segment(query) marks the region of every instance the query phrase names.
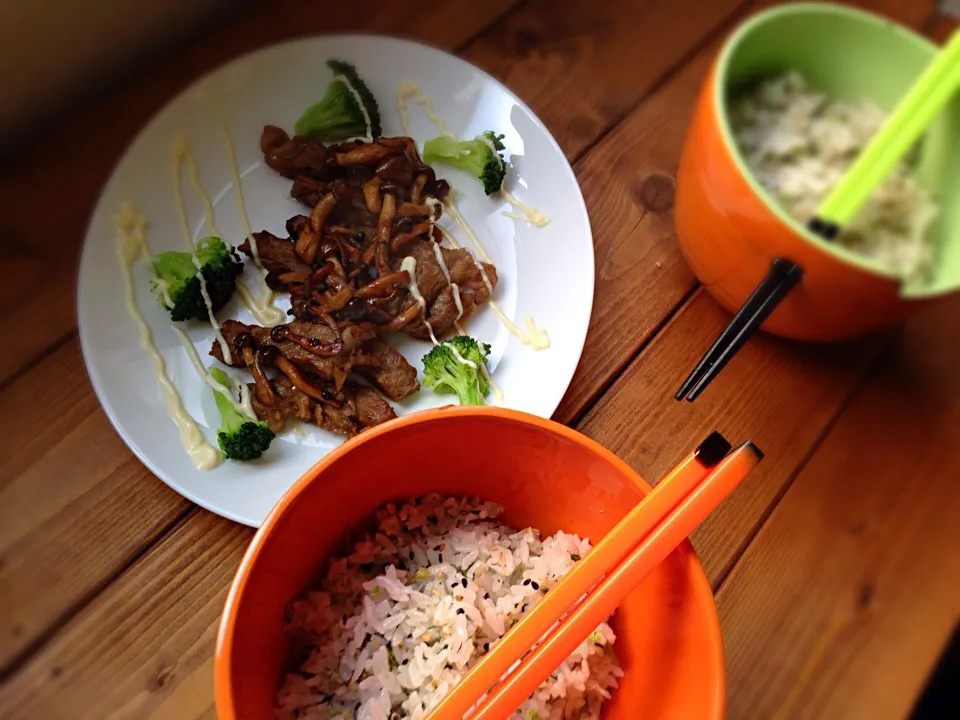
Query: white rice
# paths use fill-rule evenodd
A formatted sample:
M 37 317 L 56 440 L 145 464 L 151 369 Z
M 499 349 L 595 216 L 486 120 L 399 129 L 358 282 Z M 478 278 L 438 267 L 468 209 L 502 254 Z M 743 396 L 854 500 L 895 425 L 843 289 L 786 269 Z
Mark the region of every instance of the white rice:
M 349 718 L 360 720 L 417 720 L 451 689 L 471 666 L 590 549 L 589 541 L 561 531 L 543 540 L 535 529 L 513 530 L 496 520 L 502 508 L 492 503 L 442 497 L 434 493 L 398 508 L 391 504 L 377 513 L 377 532 L 356 544 L 350 556 L 332 560 L 320 589 L 292 603 L 288 628 L 293 634 L 300 672 L 288 675 L 277 699 L 277 720 Z M 611 647 L 616 637 L 607 623 L 602 624 L 511 717 L 520 720 L 596 719 L 622 673 Z
M 825 95 L 809 89 L 801 73 L 793 71 L 756 84 L 730 103 L 730 120 L 737 144 L 746 163 L 757 179 L 778 201 L 789 214 L 804 223 L 812 218 L 821 202 L 886 119 L 885 112 L 868 100 L 828 100 Z M 841 233 L 836 241 L 852 250 L 878 261 L 900 277 L 916 283 L 929 280 L 934 259 L 934 249 L 929 230 L 937 214 L 937 207 L 932 197 L 905 163 L 901 163 L 879 186 L 852 222 Z

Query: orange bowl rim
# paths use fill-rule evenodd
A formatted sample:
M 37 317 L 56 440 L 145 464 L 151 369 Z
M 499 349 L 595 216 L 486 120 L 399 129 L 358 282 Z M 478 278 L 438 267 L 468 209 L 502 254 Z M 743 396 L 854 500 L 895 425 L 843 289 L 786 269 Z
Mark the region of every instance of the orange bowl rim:
M 307 486 L 318 478 L 326 468 L 344 455 L 391 431 L 436 420 L 469 416 L 485 416 L 522 423 L 551 432 L 598 455 L 635 484 L 644 496 L 651 491 L 651 486 L 629 465 L 608 449 L 579 432 L 555 421 L 508 408 L 485 406 L 445 406 L 410 413 L 373 428 L 341 444 L 319 459 L 287 489 L 270 511 L 247 548 L 235 575 L 226 599 L 217 636 L 214 659 L 214 688 L 216 713 L 220 720 L 235 720 L 237 716 L 233 703 L 232 682 L 232 649 L 239 605 L 267 536 L 273 531 L 284 513 L 296 500 Z M 707 613 L 709 626 L 704 642 L 708 645 L 709 662 L 713 665 L 715 678 L 713 712 L 703 720 L 721 720 L 725 703 L 725 665 L 720 625 L 713 593 L 699 559 L 689 540 L 685 540 L 674 552 L 681 558 L 689 574 L 695 599 L 712 607 L 712 612 Z

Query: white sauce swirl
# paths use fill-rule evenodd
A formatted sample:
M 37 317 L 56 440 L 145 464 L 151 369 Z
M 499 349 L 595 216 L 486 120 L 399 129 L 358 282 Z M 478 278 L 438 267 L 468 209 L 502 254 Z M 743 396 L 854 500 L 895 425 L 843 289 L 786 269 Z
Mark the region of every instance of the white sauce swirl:
M 177 427 L 180 441 L 194 465 L 200 470 L 209 470 L 219 465 L 222 459 L 220 452 L 206 441 L 193 418 L 185 411 L 179 394 L 167 376 L 164 361 L 153 342 L 150 329 L 136 305 L 131 267 L 139 257 L 149 260 L 145 236 L 147 221 L 130 202 L 124 202 L 114 219 L 118 231 L 117 250 L 124 278 L 127 312 L 138 326 L 141 349 L 153 360 L 154 371 L 168 415 Z
M 203 365 L 195 347 L 186 334 L 179 328 L 172 325 L 171 328 L 180 340 L 192 364 L 200 377 L 210 388 L 226 397 L 237 412 L 245 415 L 255 422 L 259 420 L 252 406 L 249 391 L 245 383 L 239 382 L 241 401 L 237 401 L 234 396 L 234 391 L 217 381 Z
M 181 178 L 181 166 L 184 160 L 188 158 L 195 174 L 196 167 L 183 136 L 179 135 L 174 139 L 173 148 L 173 184 L 181 228 L 187 244 L 190 249 L 192 262 L 197 271 L 200 290 L 206 308 L 209 321 L 226 362 L 231 363 L 232 357 L 229 345 L 225 340 L 215 315 L 202 270 L 202 265 L 198 259 L 188 224 L 183 196 Z M 200 180 L 196 178 L 197 186 Z
M 547 331 L 537 327 L 532 316 L 528 314 L 524 319 L 525 329 L 518 327 L 491 298 L 488 303 L 495 314 L 511 334 L 515 336 L 520 342 L 529 346 L 535 351 L 550 348 L 550 340 Z M 493 264 L 482 243 L 457 208 L 450 195 L 444 203 L 448 212 L 474 246 L 478 255 L 486 262 Z M 492 296 L 493 286 L 481 263 L 477 262 L 481 277 Z M 443 234 L 455 247 L 459 247 L 453 235 L 441 228 Z
M 251 250 L 251 254 L 258 271 L 260 290 L 260 299 L 255 298 L 254 293 L 241 284 L 237 285 L 242 299 L 260 324 L 269 327 L 281 324 L 286 320 L 284 313 L 273 306 L 273 293 L 265 281 L 266 271 L 262 264 L 257 243 L 248 218 L 234 146 L 223 114 L 217 109 L 216 113 L 226 148 L 238 212 L 245 235 Z

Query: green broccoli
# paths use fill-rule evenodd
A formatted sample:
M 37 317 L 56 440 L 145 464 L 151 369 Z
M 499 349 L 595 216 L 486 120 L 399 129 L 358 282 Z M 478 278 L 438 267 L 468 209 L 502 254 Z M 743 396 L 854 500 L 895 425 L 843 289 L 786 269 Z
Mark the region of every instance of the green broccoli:
M 481 367 L 485 365 L 490 349 L 489 344 L 481 343 L 467 336 L 456 336 L 436 346 L 423 357 L 424 372 L 423 383 L 437 392 L 457 394 L 461 405 L 482 405 L 485 397 L 489 392 L 489 384 Z
M 506 172 L 506 164 L 501 152 L 506 148 L 502 143 L 503 135 L 497 135 L 491 131 L 486 131 L 472 140 L 459 141 L 446 136 L 441 136 L 427 141 L 423 148 L 423 161 L 429 164 L 437 162 L 449 164 L 465 170 L 476 176 L 483 184 L 486 195 L 492 195 L 502 188 Z
M 228 459 L 245 461 L 259 458 L 269 447 L 275 435 L 265 422 L 253 420 L 245 414 L 238 412 L 228 397 L 217 391 L 213 391 L 217 408 L 221 416 L 221 425 L 218 431 L 218 444 Z M 232 383 L 224 371 L 215 367 L 210 370 L 211 377 L 227 388 L 232 388 Z
M 382 134 L 380 115 L 376 100 L 353 66 L 343 61 L 331 60 L 326 63 L 334 74 L 323 98 L 303 112 L 293 128 L 297 134 L 311 137 L 322 142 L 336 142 L 352 137 L 362 137 L 367 135 L 367 117 L 370 123 L 370 134 L 374 139 Z
M 197 268 L 189 251 L 165 251 L 154 256 L 150 262 L 157 277 L 150 282 L 159 301 L 170 313 L 173 321 L 181 321 L 191 319 L 207 320 L 208 312 L 201 290 Z M 235 289 L 237 281 L 243 270 L 243 265 L 235 250 L 229 249 L 219 237 L 207 237 L 198 242 L 196 252 L 213 311 L 218 311 L 229 301 Z

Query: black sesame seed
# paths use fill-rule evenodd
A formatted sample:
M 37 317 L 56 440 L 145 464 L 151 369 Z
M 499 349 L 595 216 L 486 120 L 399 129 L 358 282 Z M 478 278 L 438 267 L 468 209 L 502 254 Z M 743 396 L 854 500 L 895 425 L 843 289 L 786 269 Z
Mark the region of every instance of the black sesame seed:
M 531 580 L 529 579 L 525 579 L 523 583 L 524 586 L 528 586 L 531 584 Z
M 485 591 L 483 596 L 485 600 L 486 598 L 488 601 L 490 597 L 488 593 L 486 592 Z
M 574 562 L 578 562 L 581 558 L 581 556 L 577 554 L 571 554 L 571 558 Z
M 409 661 L 408 659 L 404 659 L 401 663 L 401 665 L 407 665 Z
M 465 610 L 462 608 L 458 608 L 456 614 L 459 615 L 465 614 Z
M 412 562 L 415 558 L 415 554 L 414 551 L 411 550 L 409 553 L 409 558 Z
M 488 651 L 490 646 L 490 644 L 489 642 L 485 642 L 483 648 L 484 652 Z
M 532 587 L 535 591 L 540 589 L 540 588 L 539 584 L 535 581 L 532 581 L 531 584 Z
M 441 565 L 444 561 L 443 560 L 443 555 L 441 552 L 439 555 L 439 563 L 441 563 Z
M 469 587 L 468 586 L 468 582 L 466 578 L 463 578 L 462 581 L 462 586 L 465 588 Z

